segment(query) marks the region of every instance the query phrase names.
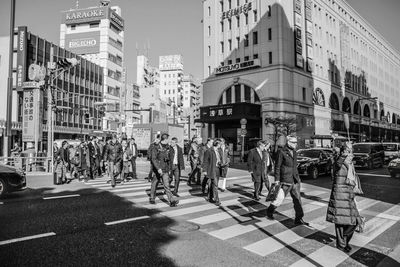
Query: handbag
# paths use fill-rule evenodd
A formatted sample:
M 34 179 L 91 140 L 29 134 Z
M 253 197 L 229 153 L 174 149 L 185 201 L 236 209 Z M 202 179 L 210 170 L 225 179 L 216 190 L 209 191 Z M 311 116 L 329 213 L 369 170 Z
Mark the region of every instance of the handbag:
M 280 189 L 281 189 L 281 185 L 279 184 L 272 184 L 270 189 L 266 198 L 266 201 L 272 201 L 276 200 Z
M 358 220 L 357 218 L 357 225 L 355 231 L 359 233 L 363 233 L 365 229 L 365 224 L 366 218 L 362 216 L 359 216 Z
M 353 192 L 357 195 L 362 195 L 364 194 L 362 189 L 361 187 L 361 183 L 359 177 L 355 171 L 355 168 L 353 163 L 350 163 L 349 166 L 348 174 L 347 175 L 347 179 L 348 179 L 350 184 L 354 185 L 353 190 Z
M 226 189 L 226 183 L 227 179 L 225 178 L 221 178 L 223 179 L 219 179 L 218 183 L 218 187 L 223 191 L 227 190 Z

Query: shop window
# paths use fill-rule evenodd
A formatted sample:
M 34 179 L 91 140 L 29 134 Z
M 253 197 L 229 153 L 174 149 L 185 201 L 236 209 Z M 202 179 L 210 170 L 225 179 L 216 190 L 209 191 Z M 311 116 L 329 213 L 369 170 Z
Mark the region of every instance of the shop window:
M 258 43 L 258 34 L 256 30 L 254 33 L 253 31 L 253 45 L 259 44 Z
M 269 64 L 272 64 L 272 52 L 269 52 Z
M 241 102 L 241 86 L 242 85 L 238 84 L 234 86 L 235 90 L 235 103 L 237 103 Z
M 245 85 L 244 88 L 244 101 L 248 103 L 251 103 L 251 88 L 249 86 Z

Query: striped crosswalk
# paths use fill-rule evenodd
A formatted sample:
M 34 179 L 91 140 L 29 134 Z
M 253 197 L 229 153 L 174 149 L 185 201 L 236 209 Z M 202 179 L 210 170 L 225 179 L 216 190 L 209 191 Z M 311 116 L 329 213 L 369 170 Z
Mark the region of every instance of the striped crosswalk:
M 335 266 L 346 263 L 353 264 L 355 259 L 335 248 L 334 225 L 325 221 L 327 204 L 329 200 L 330 193 L 328 189 L 306 184 L 302 184 L 303 206 L 305 220 L 309 222 L 310 226 L 297 226 L 292 222 L 295 215 L 291 198 L 287 197 L 278 209 L 274 220 L 267 220 L 266 215 L 266 210 L 269 204 L 264 201 L 256 201 L 251 198 L 252 190 L 252 184 L 247 179 L 237 180 L 228 190 L 219 193 L 222 205 L 218 207 L 211 203 L 206 202 L 199 186 L 189 186 L 184 183 L 180 185 L 180 201 L 177 207 L 169 207 L 166 196 L 162 194 L 163 190 L 160 186 L 157 193 L 156 204 L 149 204 L 150 183 L 145 180 L 137 180 L 123 184 L 119 184 L 114 188 L 104 179 L 97 179 L 86 183 L 99 190 L 106 190 L 137 205 L 150 209 L 158 210 L 160 215 L 191 222 L 200 226 L 200 230 L 214 238 L 222 240 L 251 253 L 263 257 L 271 257 L 278 262 L 283 262 L 287 265 L 294 266 Z M 357 205 L 362 215 L 367 218 L 365 232 L 355 234 L 351 243 L 354 248 L 352 253 L 369 244 L 391 228 L 400 221 L 400 205 L 384 203 L 385 210 L 373 208 L 383 204 L 380 201 L 363 197 L 358 197 Z

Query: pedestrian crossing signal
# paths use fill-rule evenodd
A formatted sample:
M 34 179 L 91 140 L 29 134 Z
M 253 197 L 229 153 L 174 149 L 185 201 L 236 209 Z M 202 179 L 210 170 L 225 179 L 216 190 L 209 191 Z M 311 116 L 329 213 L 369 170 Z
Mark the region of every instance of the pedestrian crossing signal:
M 79 64 L 79 61 L 75 58 L 65 58 L 58 61 L 57 62 L 57 66 L 60 68 L 67 69 L 73 67 L 74 67 Z

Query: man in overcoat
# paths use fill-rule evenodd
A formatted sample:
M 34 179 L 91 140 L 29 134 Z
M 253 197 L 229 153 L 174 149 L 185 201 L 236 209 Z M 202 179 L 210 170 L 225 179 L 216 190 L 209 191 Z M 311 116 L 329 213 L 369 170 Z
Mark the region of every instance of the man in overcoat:
M 216 139 L 213 143 L 213 147 L 212 147 L 205 151 L 204 156 L 203 165 L 203 169 L 204 175 L 209 179 L 209 184 L 208 201 L 213 202 L 218 206 L 221 204 L 218 195 L 218 182 L 220 173 L 220 169 L 221 159 L 219 151 L 220 145 L 221 144 L 220 140 Z
M 169 151 L 170 175 L 170 179 L 171 183 L 173 178 L 174 180 L 174 189 L 173 194 L 177 197 L 179 197 L 178 192 L 179 185 L 180 181 L 181 171 L 185 169 L 185 167 L 182 148 L 177 144 L 178 140 L 175 136 L 171 140 L 171 146 Z
M 264 164 L 264 153 L 263 153 L 266 147 L 266 145 L 264 141 L 260 140 L 257 144 L 256 148 L 251 149 L 248 155 L 248 157 L 247 166 L 252 178 L 252 180 L 254 183 L 254 199 L 258 201 L 261 198 L 259 197 L 261 190 L 263 181 L 266 181 L 266 173 L 267 175 L 266 168 L 266 164 Z

